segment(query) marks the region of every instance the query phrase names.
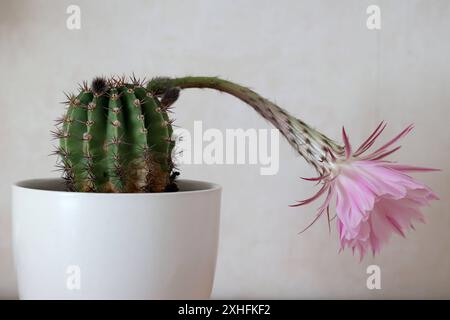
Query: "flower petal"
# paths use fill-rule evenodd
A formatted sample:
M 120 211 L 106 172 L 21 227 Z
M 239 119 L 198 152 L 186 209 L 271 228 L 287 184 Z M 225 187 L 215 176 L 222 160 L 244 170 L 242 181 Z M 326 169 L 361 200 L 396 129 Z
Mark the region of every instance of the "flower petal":
M 390 146 L 395 143 L 402 138 L 408 134 L 414 127 L 412 124 L 407 127 L 395 137 L 388 142 L 366 157 L 366 158 L 370 158 L 375 157 L 380 153 L 385 150 Z
M 363 153 L 371 147 L 378 137 L 384 130 L 385 129 L 387 124 L 382 121 L 366 141 L 364 141 L 354 154 L 354 156 L 358 156 Z
M 345 147 L 345 155 L 346 159 L 349 159 L 352 153 L 351 148 L 351 146 L 347 135 L 344 126 L 342 129 L 342 135 Z

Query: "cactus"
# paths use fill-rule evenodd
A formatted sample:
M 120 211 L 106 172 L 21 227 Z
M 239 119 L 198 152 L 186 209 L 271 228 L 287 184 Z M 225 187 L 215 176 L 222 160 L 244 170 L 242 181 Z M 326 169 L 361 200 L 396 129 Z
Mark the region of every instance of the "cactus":
M 157 94 L 145 88 L 144 83 L 133 76 L 127 83 L 125 77 L 105 79 L 100 77 L 93 80 L 90 88 L 85 81 L 77 95 L 67 95 L 67 111 L 63 118 L 57 120 L 57 130 L 52 133 L 59 141 L 59 146 L 55 152 L 59 157 L 59 166 L 70 191 L 89 192 L 151 192 L 176 191 L 176 185 L 174 180 L 178 173 L 175 171 L 172 159 L 172 153 L 175 143 L 172 139 L 172 123 L 168 115 L 169 108 L 178 98 L 179 90 L 173 87 Z

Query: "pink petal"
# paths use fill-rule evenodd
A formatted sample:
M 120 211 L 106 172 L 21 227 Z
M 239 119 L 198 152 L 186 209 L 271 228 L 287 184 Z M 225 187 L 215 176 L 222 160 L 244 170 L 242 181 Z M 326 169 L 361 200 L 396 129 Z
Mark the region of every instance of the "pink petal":
M 300 230 L 299 234 L 302 233 L 311 227 L 320 217 L 324 212 L 326 210 L 327 210 L 327 214 L 329 218 L 329 206 L 333 196 L 334 196 L 335 193 L 334 188 L 332 185 L 328 188 L 328 193 L 326 198 L 324 202 L 318 209 L 316 216 L 312 222 L 306 227 L 301 231 Z
M 405 136 L 413 129 L 413 125 L 412 124 L 407 127 L 400 133 L 395 137 L 378 149 L 371 154 L 372 155 L 367 156 L 369 159 L 369 157 L 377 155 L 380 152 L 384 150 Z
M 370 148 L 378 137 L 384 130 L 386 127 L 386 125 L 383 120 L 369 137 L 366 141 L 363 142 L 363 143 L 357 150 L 354 154 L 354 156 L 357 156 L 363 153 Z
M 323 176 L 309 178 L 301 177 L 300 178 L 307 181 L 320 181 L 330 176 L 330 174 L 325 174 L 327 175 L 321 175 Z
M 296 207 L 304 205 L 312 202 L 318 198 L 326 191 L 329 186 L 328 183 L 325 183 L 321 188 L 315 195 L 310 198 L 304 200 L 298 201 L 298 203 L 297 204 L 289 205 L 291 207 Z
M 350 157 L 352 152 L 351 150 L 351 146 L 347 135 L 344 126 L 342 129 L 342 134 L 345 147 L 345 153 L 346 159 L 350 159 L 348 158 Z
M 390 164 L 386 166 L 396 170 L 408 172 L 426 172 L 443 171 L 440 169 L 431 168 L 415 166 L 396 164 Z
M 396 218 L 394 218 L 390 216 L 386 216 L 387 220 L 391 223 L 396 231 L 403 237 L 405 237 L 405 236 L 404 232 L 403 232 L 401 227 L 395 219 Z
M 393 149 L 380 154 L 375 157 L 370 159 L 371 160 L 380 160 L 390 155 L 395 152 L 401 148 L 401 146 L 399 146 Z

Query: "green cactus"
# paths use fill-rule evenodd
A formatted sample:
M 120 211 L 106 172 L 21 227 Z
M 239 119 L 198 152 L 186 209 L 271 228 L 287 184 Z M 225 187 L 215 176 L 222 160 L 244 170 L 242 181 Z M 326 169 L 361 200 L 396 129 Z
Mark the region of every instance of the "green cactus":
M 168 110 L 178 97 L 179 89 L 173 87 L 163 92 L 156 93 L 144 87 L 144 83 L 133 76 L 127 84 L 124 77 L 119 78 L 113 77 L 109 79 L 99 78 L 94 79 L 90 88 L 85 81 L 78 95 L 66 95 L 68 108 L 64 117 L 58 121 L 57 130 L 53 133 L 59 141 L 59 146 L 55 152 L 59 157 L 59 164 L 69 190 L 83 192 L 151 192 L 176 191 L 176 185 L 174 180 L 178 173 L 173 170 L 172 153 L 175 143 L 172 137 L 173 129 L 168 114 Z

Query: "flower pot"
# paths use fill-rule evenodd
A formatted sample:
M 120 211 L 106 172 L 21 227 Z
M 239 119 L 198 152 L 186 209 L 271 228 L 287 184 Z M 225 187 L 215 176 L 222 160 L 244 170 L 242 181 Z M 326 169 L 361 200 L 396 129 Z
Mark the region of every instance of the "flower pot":
M 66 192 L 62 180 L 56 179 L 22 181 L 13 186 L 13 246 L 20 299 L 206 299 L 210 297 L 214 278 L 219 232 L 221 187 L 212 183 L 188 180 L 179 180 L 180 191 L 171 193 L 152 193 L 120 194 Z

